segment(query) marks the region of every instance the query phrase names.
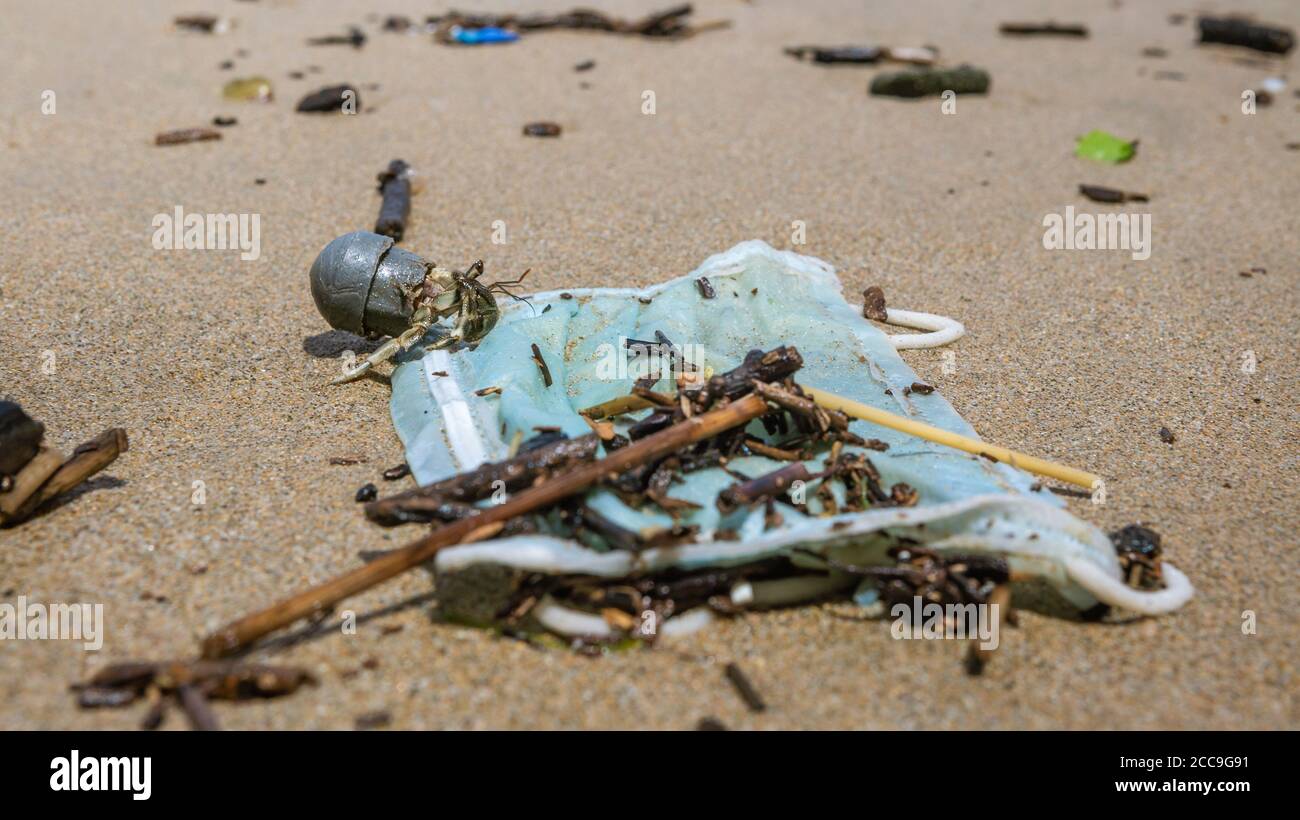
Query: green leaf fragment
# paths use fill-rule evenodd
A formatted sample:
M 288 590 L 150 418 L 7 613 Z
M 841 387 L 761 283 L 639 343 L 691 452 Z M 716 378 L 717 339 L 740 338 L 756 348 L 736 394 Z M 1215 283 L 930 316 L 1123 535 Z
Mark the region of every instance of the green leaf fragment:
M 1103 131 L 1094 130 L 1077 139 L 1076 156 L 1110 164 L 1116 164 L 1128 161 L 1134 156 L 1136 149 L 1136 142 L 1130 142 Z

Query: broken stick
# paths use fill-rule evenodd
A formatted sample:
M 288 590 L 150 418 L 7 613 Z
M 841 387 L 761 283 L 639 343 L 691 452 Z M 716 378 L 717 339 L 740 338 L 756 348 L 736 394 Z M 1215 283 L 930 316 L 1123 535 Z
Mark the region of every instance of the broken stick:
M 556 503 L 585 490 L 611 474 L 616 475 L 753 420 L 768 411 L 767 403 L 759 396 L 749 394 L 722 407 L 694 417 L 617 450 L 602 460 L 586 463 L 469 518 L 459 520 L 378 559 L 217 630 L 201 643 L 204 658 L 218 658 L 237 652 L 257 640 L 304 617 L 325 612 L 341 601 L 432 559 L 442 548 L 493 536 L 511 519 Z
M 795 482 L 801 481 L 807 483 L 814 479 L 802 462 L 796 462 L 756 478 L 733 484 L 721 491 L 716 498 L 716 505 L 720 511 L 726 514 L 742 506 L 750 506 L 764 500 L 782 497 Z
M 654 402 L 635 393 L 617 397 L 608 401 L 582 409 L 579 414 L 589 419 L 596 421 L 637 411 L 658 405 Z
M 509 493 L 525 489 L 541 477 L 558 470 L 566 469 L 579 462 L 588 462 L 595 459 L 599 442 L 595 433 L 571 439 L 561 439 L 502 461 L 486 463 L 471 471 L 369 503 L 364 510 L 368 519 L 385 526 L 416 522 L 426 522 L 445 518 L 439 512 L 448 503 L 471 503 L 490 497 L 499 485 Z
M 94 439 L 78 446 L 73 452 L 72 456 L 54 471 L 47 480 L 10 515 L 0 517 L 6 527 L 20 523 L 35 513 L 47 502 L 64 492 L 77 486 L 109 465 L 128 449 L 127 433 L 122 428 L 110 428 Z

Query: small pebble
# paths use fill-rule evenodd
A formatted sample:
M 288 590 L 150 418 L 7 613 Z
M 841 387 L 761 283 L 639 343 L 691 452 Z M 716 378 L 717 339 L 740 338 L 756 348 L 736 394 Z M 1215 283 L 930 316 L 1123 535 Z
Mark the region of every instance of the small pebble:
M 349 113 L 358 113 L 361 109 L 361 103 L 359 95 L 356 89 L 349 85 L 344 84 L 326 87 L 305 96 L 299 102 L 295 110 L 301 113 L 328 113 L 338 111 L 345 111 Z
M 558 137 L 562 131 L 561 125 L 553 122 L 534 122 L 525 125 L 523 128 L 523 135 L 537 137 Z
M 391 714 L 386 711 L 376 711 L 357 716 L 354 721 L 355 730 L 368 730 L 386 728 L 391 724 L 392 720 Z

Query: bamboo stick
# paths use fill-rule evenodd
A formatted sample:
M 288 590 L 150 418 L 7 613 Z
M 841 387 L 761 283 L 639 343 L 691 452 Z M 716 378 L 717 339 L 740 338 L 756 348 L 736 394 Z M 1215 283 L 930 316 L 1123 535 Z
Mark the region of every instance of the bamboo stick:
M 585 489 L 608 476 L 615 475 L 755 419 L 769 410 L 763 398 L 750 394 L 714 411 L 690 418 L 613 452 L 604 459 L 579 465 L 574 469 L 514 496 L 501 505 L 490 507 L 479 514 L 443 526 L 426 536 L 365 565 L 234 622 L 209 635 L 202 643 L 203 658 L 213 659 L 232 654 L 264 636 L 309 615 L 326 612 L 337 603 L 429 560 L 442 548 L 492 536 L 510 519 L 556 503 Z
M 851 417 L 870 422 L 970 453 L 987 456 L 1012 466 L 1089 489 L 1094 489 L 1101 480 L 1098 476 L 1079 469 L 1059 464 L 965 436 L 852 400 L 827 391 L 800 384 L 801 389 L 819 405 L 827 409 L 840 411 Z

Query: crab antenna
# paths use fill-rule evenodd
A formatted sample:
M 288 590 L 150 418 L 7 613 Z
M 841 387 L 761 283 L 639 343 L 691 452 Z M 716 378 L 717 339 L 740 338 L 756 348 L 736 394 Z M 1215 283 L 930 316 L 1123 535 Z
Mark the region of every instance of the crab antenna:
M 523 302 L 528 305 L 536 314 L 536 308 L 528 298 L 519 296 L 510 291 L 507 286 L 517 285 L 523 282 L 532 269 L 527 269 L 518 279 L 509 281 L 496 282 L 488 286 L 488 292 L 497 292 L 505 295 L 518 302 Z
M 527 275 L 531 272 L 531 268 L 528 268 L 517 280 L 504 281 L 493 283 L 492 287 L 503 286 L 501 285 L 510 286 L 517 285 L 523 282 Z

